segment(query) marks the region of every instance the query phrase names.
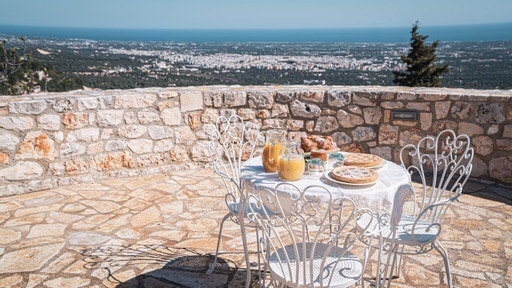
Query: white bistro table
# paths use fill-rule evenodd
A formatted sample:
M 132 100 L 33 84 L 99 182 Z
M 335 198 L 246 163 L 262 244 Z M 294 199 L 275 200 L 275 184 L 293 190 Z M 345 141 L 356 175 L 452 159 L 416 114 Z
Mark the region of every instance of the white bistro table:
M 382 167 L 375 170 L 380 176 L 374 185 L 360 185 L 354 186 L 335 183 L 330 181 L 323 176 L 312 176 L 305 174 L 299 181 L 285 181 L 280 179 L 277 173 L 269 173 L 264 171 L 260 157 L 254 157 L 245 162 L 242 169 L 241 179 L 244 186 L 250 190 L 267 189 L 273 190 L 279 183 L 290 183 L 302 190 L 309 186 L 316 185 L 326 188 L 333 194 L 333 198 L 342 197 L 347 197 L 353 200 L 358 208 L 367 208 L 377 215 L 387 214 L 392 215 L 395 211 L 395 216 L 400 217 L 403 201 L 413 193 L 408 174 L 406 170 L 401 166 L 389 161 L 384 161 Z M 315 196 L 329 198 L 321 189 Z M 308 192 L 315 194 L 313 189 Z

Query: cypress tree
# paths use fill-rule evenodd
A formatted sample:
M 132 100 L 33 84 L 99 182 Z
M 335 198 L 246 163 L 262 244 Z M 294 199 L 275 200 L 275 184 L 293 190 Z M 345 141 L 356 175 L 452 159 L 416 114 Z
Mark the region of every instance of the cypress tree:
M 448 72 L 448 65 L 435 65 L 436 57 L 436 49 L 439 45 L 439 41 L 435 41 L 431 45 L 427 45 L 425 42 L 429 35 L 422 35 L 418 33 L 419 25 L 417 20 L 413 25 L 411 32 L 410 44 L 411 48 L 408 55 L 402 55 L 401 58 L 406 65 L 406 69 L 402 71 L 393 71 L 394 78 L 393 83 L 403 86 L 418 87 L 416 86 L 427 87 L 438 87 L 440 83 L 440 76 L 444 73 Z

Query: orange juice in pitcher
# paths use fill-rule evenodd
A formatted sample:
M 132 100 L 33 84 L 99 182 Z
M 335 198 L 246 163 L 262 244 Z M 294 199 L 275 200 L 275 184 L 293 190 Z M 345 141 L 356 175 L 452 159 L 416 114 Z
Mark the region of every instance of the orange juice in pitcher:
M 282 146 L 278 161 L 278 173 L 279 177 L 283 180 L 290 181 L 295 181 L 301 178 L 305 171 L 305 162 L 303 156 L 297 148 L 298 146 L 298 142 L 292 141 L 288 141 Z
M 284 139 L 285 131 L 281 131 L 271 130 L 272 131 L 267 131 L 266 136 L 266 140 L 262 155 L 262 164 L 265 171 L 270 172 L 277 172 L 278 158 L 281 150 L 282 144 L 281 144 Z

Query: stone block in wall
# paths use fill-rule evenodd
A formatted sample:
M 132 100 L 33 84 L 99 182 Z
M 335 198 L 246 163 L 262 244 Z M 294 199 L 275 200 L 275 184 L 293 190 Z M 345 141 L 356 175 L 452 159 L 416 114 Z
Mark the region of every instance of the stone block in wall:
M 450 111 L 451 103 L 450 101 L 441 101 L 435 103 L 435 111 L 436 119 L 445 119 Z
M 256 116 L 259 119 L 267 119 L 271 117 L 271 113 L 270 111 L 265 109 L 262 109 L 257 111 Z
M 132 152 L 137 154 L 141 154 L 148 153 L 152 151 L 153 151 L 153 141 L 152 141 L 148 139 L 133 139 L 126 142 L 126 143 Z
M 312 132 L 314 128 L 315 122 L 316 121 L 306 121 L 305 124 L 305 128 L 308 132 Z
M 27 161 L 19 161 L 15 163 L 17 164 L 0 169 L 0 179 L 2 179 L 14 181 L 27 180 L 39 177 L 43 174 L 43 169 L 41 165 L 35 162 Z
M 317 118 L 321 113 L 321 109 L 317 105 L 305 103 L 297 100 L 295 100 L 291 102 L 290 106 L 291 114 L 296 117 L 311 118 Z
M 114 139 L 112 140 L 108 140 L 105 144 L 105 151 L 109 152 L 123 150 L 127 148 L 126 142 L 124 140 L 118 139 Z
M 124 116 L 124 111 L 122 110 L 101 110 L 97 112 L 97 123 L 100 127 L 117 126 L 123 123 L 124 121 L 123 114 Z
M 262 123 L 262 127 L 260 127 L 264 130 L 271 129 L 282 129 L 286 128 L 286 120 L 284 119 L 264 119 Z
M 134 168 L 134 163 L 132 157 L 130 153 L 126 151 L 121 151 L 119 152 L 114 152 L 108 153 L 94 157 L 93 163 L 95 167 L 98 171 L 104 171 L 115 170 L 125 168 Z
M 275 102 L 284 104 L 289 103 L 294 99 L 296 98 L 295 94 L 293 92 L 289 91 L 277 91 L 274 98 L 275 98 Z
M 190 141 L 194 141 L 196 140 L 196 136 L 188 126 L 183 126 L 175 128 L 174 129 L 174 135 L 177 144 L 185 144 Z
M 203 96 L 201 91 L 189 91 L 185 92 L 180 92 L 180 103 L 181 111 L 184 112 L 200 110 L 202 110 L 203 106 Z
M 460 134 L 465 134 L 471 137 L 475 135 L 478 135 L 483 134 L 484 130 L 483 128 L 478 125 L 472 123 L 466 122 L 460 122 L 458 126 L 459 135 Z
M 160 116 L 163 122 L 167 125 L 172 126 L 176 126 L 181 125 L 182 121 L 182 116 L 180 110 L 176 107 L 172 107 L 174 108 L 169 108 L 163 109 Z
M 10 159 L 9 155 L 5 153 L 1 152 L 0 153 L 0 164 L 8 164 Z
M 76 111 L 77 109 L 77 99 L 73 97 L 67 97 L 69 98 L 56 99 L 48 100 L 49 103 L 51 103 L 51 107 L 56 111 L 58 112 L 71 111 Z
M 362 117 L 354 114 L 349 113 L 343 110 L 339 110 L 336 116 L 340 126 L 343 128 L 350 128 L 361 125 L 365 122 L 364 121 Z
M 428 93 L 421 93 L 419 94 L 419 98 L 420 100 L 429 101 L 440 101 L 445 100 L 448 96 L 447 94 L 435 93 L 430 92 Z
M 16 151 L 17 146 L 20 142 L 20 139 L 14 134 L 8 131 L 4 130 L 0 130 L 0 150 Z
M 378 107 L 368 107 L 363 109 L 364 113 L 363 115 L 364 115 L 365 124 L 370 125 L 380 124 L 379 123 L 381 119 L 382 115 L 381 109 Z
M 354 114 L 358 115 L 362 115 L 363 113 L 363 112 L 362 108 L 356 105 L 348 105 L 347 107 L 348 111 Z
M 406 107 L 407 109 L 421 111 L 430 111 L 430 103 L 418 102 L 411 102 L 406 105 Z
M 417 96 L 415 92 L 399 91 L 401 92 L 397 92 L 397 100 L 401 100 L 412 101 L 416 100 L 418 96 Z
M 10 130 L 19 131 L 23 131 L 31 129 L 34 127 L 34 122 L 32 118 L 25 116 L 13 116 L 7 115 L 9 116 L 0 116 L 0 127 Z
M 512 120 L 512 104 L 508 104 L 507 107 L 506 119 L 508 120 Z
M 151 139 L 158 140 L 170 138 L 174 138 L 174 132 L 171 127 L 165 126 L 155 125 L 153 126 L 149 126 L 148 129 L 148 133 Z
M 488 173 L 488 167 L 487 163 L 478 157 L 474 157 L 472 163 L 472 167 L 471 176 L 473 177 L 477 177 L 486 176 Z
M 61 119 L 59 115 L 53 114 L 45 114 L 38 117 L 37 118 L 37 124 L 38 128 L 46 130 L 50 130 L 55 131 L 60 130 L 61 124 Z
M 53 140 L 46 133 L 38 131 L 32 131 L 27 133 L 27 134 L 21 143 L 18 151 L 15 158 L 18 159 L 47 159 L 51 160 L 55 159 L 56 155 L 55 144 Z
M 457 119 L 461 120 L 465 120 L 470 119 L 470 116 L 473 116 L 476 111 L 476 105 L 475 103 L 471 103 L 459 101 L 458 101 L 453 104 L 453 105 L 451 109 L 451 114 Z
M 283 104 L 275 104 L 272 109 L 271 116 L 272 117 L 288 117 L 289 113 L 289 110 L 287 105 Z
M 321 116 L 316 120 L 316 124 L 314 128 L 314 131 L 318 133 L 323 133 L 321 134 L 330 133 L 335 131 L 340 127 L 336 118 L 331 116 Z
M 379 144 L 389 145 L 392 144 L 396 144 L 398 140 L 398 127 L 386 124 L 379 126 L 379 132 L 378 136 Z
M 502 103 L 479 103 L 476 110 L 476 114 L 474 118 L 477 123 L 484 124 L 498 124 L 503 122 L 506 120 L 505 115 L 505 105 Z
M 477 136 L 472 138 L 471 143 L 475 150 L 475 153 L 479 155 L 485 156 L 490 155 L 493 151 L 494 150 L 493 146 L 494 144 L 491 138 L 487 136 Z
M 376 139 L 376 135 L 374 130 L 370 127 L 358 127 L 351 131 L 352 135 L 354 141 L 358 142 L 363 141 L 367 141 Z
M 157 95 L 150 93 L 139 93 L 135 94 L 130 94 L 114 95 L 114 107 L 118 109 L 121 108 L 139 108 L 152 107 L 157 99 Z
M 210 161 L 210 156 L 208 152 L 208 148 L 209 142 L 207 141 L 197 141 L 190 149 L 190 158 L 194 161 L 206 162 Z
M 31 100 L 29 101 L 25 101 L 15 102 L 9 103 L 9 113 L 12 114 L 30 114 L 35 115 L 40 114 L 45 110 L 47 109 L 47 102 L 44 100 Z
M 493 158 L 489 163 L 489 171 L 491 178 L 507 183 L 512 183 L 512 155 L 507 155 L 509 156 L 503 157 Z
M 76 159 L 72 159 L 65 162 L 65 172 L 71 175 L 82 174 L 88 172 L 90 167 L 90 162 L 80 158 Z
M 289 119 L 287 120 L 286 121 L 286 127 L 288 130 L 295 131 L 301 130 L 304 126 L 304 121 L 302 120 Z
M 201 119 L 202 123 L 215 123 L 217 118 L 219 117 L 219 111 L 216 109 L 212 109 L 208 108 L 204 110 L 202 116 L 201 114 Z M 253 110 L 248 109 L 251 111 Z
M 378 99 L 379 95 L 377 93 L 371 92 L 354 92 L 353 95 L 353 99 L 352 99 L 354 104 L 362 106 L 376 106 Z
M 432 124 L 432 113 L 427 112 L 423 112 L 421 113 L 420 114 L 420 126 L 422 130 L 428 130 L 431 128 Z
M 219 108 L 223 106 L 223 93 L 218 91 L 207 91 L 203 92 L 203 98 L 204 106 L 207 107 L 212 107 Z
M 344 145 L 339 146 L 339 147 L 341 151 L 357 153 L 363 153 L 367 152 L 363 146 L 359 143 L 352 143 Z
M 225 101 L 224 99 L 225 106 L 230 108 L 235 107 L 245 106 L 247 102 L 247 93 L 244 91 L 231 91 L 224 93 L 224 95 Z M 221 107 L 219 106 L 213 106 L 216 107 Z
M 167 152 L 174 148 L 174 142 L 170 139 L 162 139 L 164 140 L 155 141 L 153 149 L 153 152 Z
M 126 124 L 139 124 L 139 121 L 137 115 L 135 111 L 126 111 L 124 114 L 124 120 Z
M 286 137 L 291 140 L 296 141 L 300 143 L 300 139 L 303 137 L 307 137 L 308 136 L 306 132 L 298 131 L 290 131 L 292 132 L 288 132 Z
M 248 102 L 249 108 L 266 109 L 271 109 L 274 103 L 274 100 L 273 93 L 266 91 L 251 91 L 247 93 Z
M 88 123 L 88 117 L 87 113 L 83 113 L 79 112 L 81 113 L 63 113 L 61 119 L 63 124 L 65 128 L 69 130 L 73 129 L 77 129 L 86 126 Z
M 237 114 L 244 120 L 252 120 L 256 118 L 256 113 L 253 109 L 247 108 L 241 108 L 237 110 Z M 215 118 L 210 122 L 215 122 L 215 119 L 217 118 Z M 217 115 L 216 117 L 218 117 L 218 113 L 217 111 Z
M 315 102 L 319 103 L 323 103 L 324 101 L 324 95 L 325 95 L 324 91 L 306 91 L 299 93 L 300 95 L 300 99 L 304 101 Z
M 499 130 L 499 125 L 495 124 L 494 124 L 490 126 L 489 127 L 487 130 L 487 135 L 492 135 L 496 134 Z
M 338 147 L 342 145 L 348 144 L 352 142 L 352 140 L 350 136 L 344 132 L 335 132 L 331 136 L 337 145 Z
M 146 126 L 140 125 L 125 125 L 127 126 L 123 126 L 118 129 L 118 135 L 125 138 L 129 138 L 131 139 L 138 138 L 145 134 L 147 130 Z
M 92 142 L 97 141 L 100 137 L 100 130 L 99 128 L 91 127 L 87 127 L 89 128 L 84 128 L 73 130 L 69 132 L 66 138 L 66 141 L 71 142 L 77 141 Z
M 439 121 L 435 121 L 433 125 L 432 132 L 435 134 L 437 134 L 444 130 L 448 129 L 450 130 L 457 131 L 458 123 L 454 121 L 448 120 L 437 120 Z
M 138 111 L 137 114 L 138 119 L 141 124 L 147 124 L 160 121 L 160 117 L 158 113 L 151 111 Z
M 403 108 L 404 104 L 402 102 L 398 101 L 385 101 L 380 104 L 380 105 L 382 108 L 389 109 L 399 109 Z
M 167 154 L 155 153 L 150 153 L 152 154 L 138 155 L 134 158 L 134 162 L 137 167 L 146 167 L 157 166 L 167 163 L 165 162 L 170 162 L 170 156 L 166 155 Z
M 389 147 L 373 147 L 375 148 L 370 148 L 370 153 L 381 157 L 384 159 L 392 161 L 392 149 Z
M 196 112 L 192 112 L 187 115 L 187 122 L 189 126 L 192 130 L 195 130 L 200 127 L 201 123 L 201 112 L 197 111 Z
M 165 90 L 157 93 L 158 97 L 162 99 L 175 98 L 179 96 L 179 93 L 176 91 L 169 90 Z
M 94 110 L 98 108 L 99 104 L 98 98 L 94 97 L 81 97 L 83 98 L 78 98 L 77 101 L 78 110 L 80 111 L 89 110 Z
M 512 139 L 497 139 L 496 142 L 496 146 L 498 150 L 511 151 L 512 151 Z
M 400 147 L 403 147 L 409 144 L 417 145 L 419 142 L 424 136 L 418 129 L 407 129 L 409 130 L 402 131 L 399 136 L 399 143 Z
M 329 90 L 327 93 L 327 101 L 328 105 L 335 107 L 343 107 L 351 103 L 352 99 L 352 93 L 348 91 L 333 90 Z
M 512 138 L 512 125 L 504 125 L 503 135 L 502 136 L 506 138 Z
M 165 101 L 157 102 L 157 104 L 156 106 L 158 111 L 162 111 L 167 108 L 178 107 L 179 101 L 173 100 L 169 100 Z
M 182 146 L 175 146 L 175 148 L 170 151 L 169 154 L 172 161 L 177 162 L 186 162 L 190 160 L 186 148 Z
M 60 145 L 60 153 L 61 157 L 67 157 L 76 156 L 78 155 L 85 154 L 87 148 L 83 145 L 78 143 L 68 142 Z

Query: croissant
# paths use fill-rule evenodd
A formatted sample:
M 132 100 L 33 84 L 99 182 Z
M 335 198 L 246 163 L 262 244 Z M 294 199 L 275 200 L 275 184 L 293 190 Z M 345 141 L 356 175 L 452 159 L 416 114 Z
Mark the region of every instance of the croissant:
M 301 147 L 304 152 L 309 152 L 312 150 L 318 149 L 318 144 L 309 137 L 301 137 Z

